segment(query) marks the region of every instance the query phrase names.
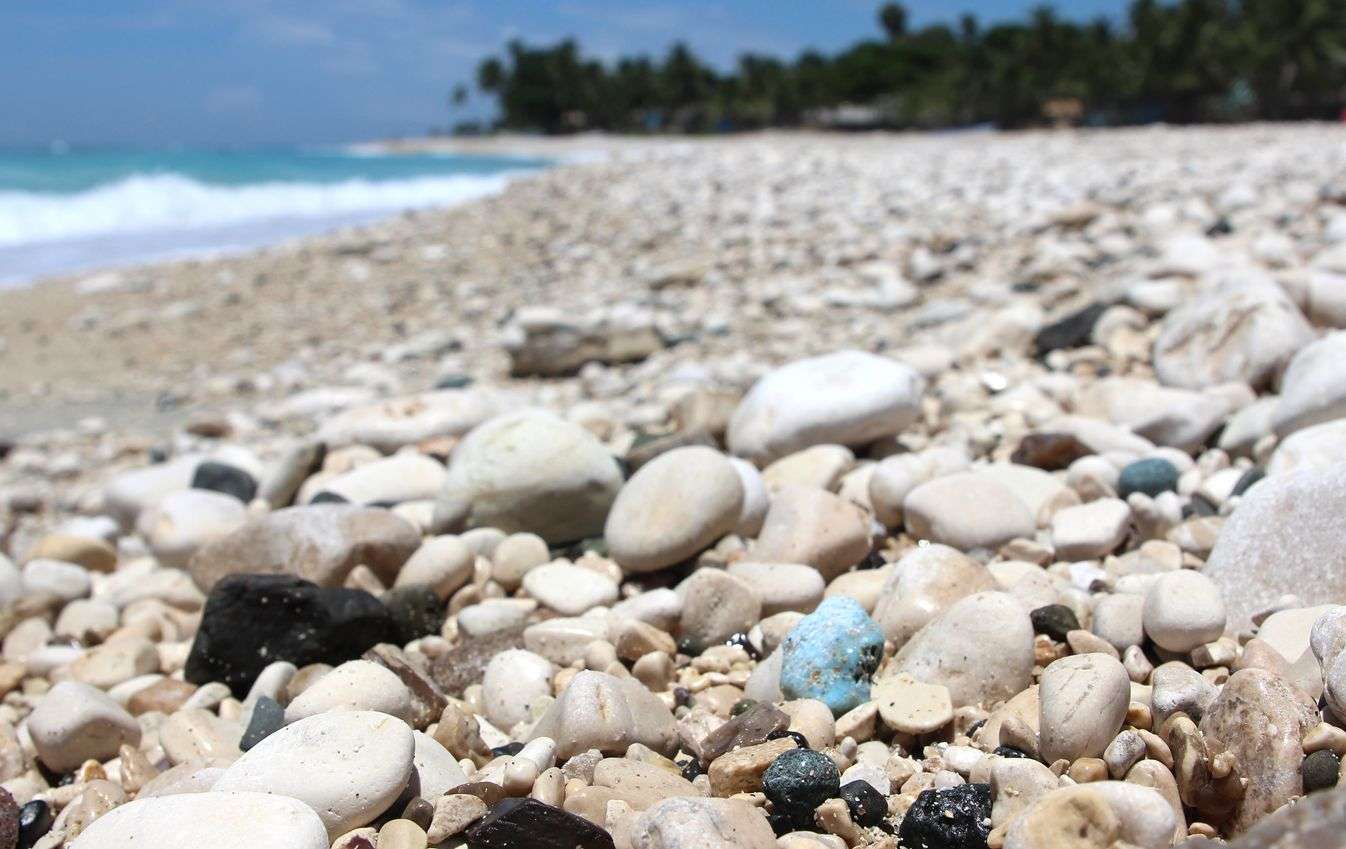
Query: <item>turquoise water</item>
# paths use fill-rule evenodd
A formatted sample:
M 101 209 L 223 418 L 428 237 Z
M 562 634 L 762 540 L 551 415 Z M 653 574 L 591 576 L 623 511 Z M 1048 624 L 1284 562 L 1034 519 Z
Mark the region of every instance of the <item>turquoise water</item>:
M 41 276 L 192 254 L 239 250 L 373 220 L 410 209 L 447 206 L 500 191 L 514 177 L 549 165 L 545 160 L 496 156 L 359 154 L 339 149 L 262 148 L 243 150 L 168 149 L 164 150 L 94 149 L 0 150 L 0 284 L 19 282 Z

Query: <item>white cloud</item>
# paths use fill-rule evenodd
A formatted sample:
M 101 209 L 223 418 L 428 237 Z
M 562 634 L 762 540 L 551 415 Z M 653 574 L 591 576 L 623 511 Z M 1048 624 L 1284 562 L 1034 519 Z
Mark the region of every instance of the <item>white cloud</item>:
M 336 36 L 331 27 L 321 21 L 311 18 L 266 13 L 250 20 L 250 29 L 259 37 L 271 43 L 286 46 L 328 45 L 336 42 Z

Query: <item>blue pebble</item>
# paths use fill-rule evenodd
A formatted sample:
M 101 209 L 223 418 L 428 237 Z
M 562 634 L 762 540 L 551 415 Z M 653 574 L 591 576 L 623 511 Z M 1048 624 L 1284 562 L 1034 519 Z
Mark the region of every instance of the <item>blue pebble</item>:
M 828 705 L 835 715 L 839 715 L 869 700 L 871 678 L 883 656 L 884 633 L 856 601 L 847 597 L 839 596 L 825 599 L 816 610 L 799 621 L 782 643 L 781 691 L 787 699 L 815 699 Z
M 1152 497 L 1166 491 L 1176 490 L 1179 476 L 1177 468 L 1170 461 L 1160 458 L 1150 458 L 1132 462 L 1121 470 L 1118 480 L 1118 492 L 1123 499 L 1135 492 L 1143 493 Z

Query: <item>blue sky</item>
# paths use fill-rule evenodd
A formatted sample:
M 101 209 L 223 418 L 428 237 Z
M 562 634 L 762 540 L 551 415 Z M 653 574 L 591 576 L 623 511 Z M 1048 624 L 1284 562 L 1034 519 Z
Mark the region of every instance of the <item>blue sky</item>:
M 490 103 L 477 99 L 464 114 L 451 115 L 446 96 L 456 83 L 472 80 L 476 63 L 512 37 L 546 43 L 573 34 L 590 53 L 606 58 L 628 53 L 661 53 L 673 40 L 684 39 L 706 58 L 727 67 L 745 49 L 790 56 L 807 47 L 831 51 L 876 33 L 875 12 L 880 3 L 860 0 L 559 0 L 547 3 L 515 0 L 3 0 L 0 11 L 0 145 L 45 144 L 56 139 L 79 143 L 227 145 L 275 142 L 333 142 L 422 132 L 427 126 L 488 112 Z M 1033 0 L 981 0 L 977 2 L 908 1 L 914 26 L 972 11 L 984 21 L 1018 17 L 1034 4 Z M 1056 6 L 1071 17 L 1117 16 L 1124 0 L 1064 0 Z

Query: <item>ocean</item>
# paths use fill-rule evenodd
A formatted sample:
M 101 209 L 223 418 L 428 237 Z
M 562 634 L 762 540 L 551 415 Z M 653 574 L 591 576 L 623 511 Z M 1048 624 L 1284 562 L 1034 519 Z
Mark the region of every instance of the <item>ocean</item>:
M 40 277 L 156 260 L 237 251 L 362 223 L 410 209 L 447 206 L 500 191 L 512 177 L 548 166 L 545 160 L 498 156 L 431 154 L 374 154 L 337 148 L 278 147 L 237 150 L 175 149 L 147 150 L 55 148 L 44 150 L 0 151 L 0 285 L 17 285 Z

